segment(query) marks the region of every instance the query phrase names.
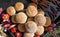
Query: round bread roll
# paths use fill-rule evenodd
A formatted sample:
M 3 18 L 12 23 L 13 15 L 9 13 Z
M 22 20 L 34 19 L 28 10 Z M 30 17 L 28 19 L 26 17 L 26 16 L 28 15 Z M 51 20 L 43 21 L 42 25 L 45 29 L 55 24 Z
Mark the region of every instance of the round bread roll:
M 41 14 L 38 14 L 37 17 L 36 15 L 34 19 L 38 26 L 44 26 L 46 22 L 46 17 Z
M 25 13 L 21 12 L 17 14 L 16 15 L 16 19 L 17 23 L 21 23 L 21 24 L 25 23 L 27 19 L 27 15 Z
M 42 35 L 44 32 L 44 27 L 42 26 L 38 26 L 36 33 L 38 35 Z
M 50 25 L 51 23 L 51 19 L 48 17 L 46 17 L 46 24 L 44 26 L 46 27 Z
M 29 17 L 27 21 L 33 21 L 35 19 L 31 17 L 30 18 Z
M 21 32 L 25 32 L 26 31 L 25 26 L 26 25 L 19 24 L 18 26 L 18 30 Z
M 34 33 L 36 32 L 37 28 L 37 24 L 36 23 L 32 21 L 28 21 L 25 26 L 27 32 Z
M 33 5 L 29 5 L 27 9 L 26 8 L 26 12 L 29 17 L 33 17 L 37 15 L 38 11 L 36 7 Z
M 38 14 L 40 14 L 44 15 L 44 11 L 42 9 L 38 9 Z
M 19 11 L 24 9 L 24 4 L 21 2 L 17 2 L 15 5 L 16 12 L 17 11 Z
M 24 37 L 34 37 L 34 33 L 24 33 Z
M 13 15 L 11 19 L 13 23 L 16 23 L 15 19 L 15 15 Z
M 12 16 L 13 14 L 14 16 L 16 12 L 13 6 L 11 6 L 7 8 L 7 13 Z

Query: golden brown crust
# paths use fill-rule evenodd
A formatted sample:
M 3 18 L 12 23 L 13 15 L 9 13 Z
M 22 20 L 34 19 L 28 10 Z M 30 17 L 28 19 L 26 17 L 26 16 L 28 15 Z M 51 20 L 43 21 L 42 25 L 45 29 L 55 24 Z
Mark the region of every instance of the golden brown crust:
M 25 26 L 27 32 L 34 33 L 36 32 L 37 28 L 37 24 L 36 23 L 32 21 L 28 21 Z
M 40 14 L 39 14 L 35 16 L 35 19 L 34 19 L 38 26 L 44 26 L 46 22 L 46 19 L 44 15 Z
M 21 2 L 17 2 L 15 5 L 15 7 L 16 11 L 20 11 L 24 9 L 24 4 Z
M 49 26 L 51 23 L 51 19 L 48 17 L 46 17 L 46 22 L 45 27 Z
M 14 16 L 16 12 L 14 7 L 13 6 L 9 6 L 7 9 L 7 13 L 12 16 L 13 14 Z

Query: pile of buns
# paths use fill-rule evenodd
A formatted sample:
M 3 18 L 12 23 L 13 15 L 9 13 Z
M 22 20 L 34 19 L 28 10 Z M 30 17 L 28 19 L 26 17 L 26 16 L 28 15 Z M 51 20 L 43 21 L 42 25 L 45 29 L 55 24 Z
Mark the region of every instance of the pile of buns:
M 41 35 L 44 33 L 44 27 L 46 27 L 50 25 L 51 23 L 51 19 L 48 17 L 43 15 L 45 15 L 45 14 L 43 10 L 41 9 L 37 9 L 37 5 L 33 3 L 30 3 L 26 9 L 24 9 L 24 4 L 21 2 L 17 2 L 13 8 L 13 6 L 9 6 L 7 9 L 7 13 L 11 16 L 12 16 L 11 19 L 13 23 L 18 23 L 18 30 L 21 32 L 25 32 L 24 35 L 24 37 L 28 37 L 26 36 L 30 37 L 34 37 L 34 34 Z M 24 10 L 25 10 L 25 11 L 24 12 Z

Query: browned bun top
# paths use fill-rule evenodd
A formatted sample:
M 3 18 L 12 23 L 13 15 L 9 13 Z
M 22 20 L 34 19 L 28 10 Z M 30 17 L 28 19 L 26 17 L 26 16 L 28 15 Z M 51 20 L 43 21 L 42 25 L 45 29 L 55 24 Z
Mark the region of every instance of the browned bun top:
M 29 5 L 26 10 L 26 12 L 29 17 L 33 17 L 37 15 L 38 11 L 36 7 L 33 5 Z
M 19 11 L 24 9 L 24 4 L 21 2 L 17 2 L 15 5 L 16 12 L 17 11 Z

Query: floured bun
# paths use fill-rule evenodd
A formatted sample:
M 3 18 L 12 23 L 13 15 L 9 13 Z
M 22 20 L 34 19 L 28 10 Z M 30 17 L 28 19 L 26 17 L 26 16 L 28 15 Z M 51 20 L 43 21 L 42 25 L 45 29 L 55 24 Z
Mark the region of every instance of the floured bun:
M 17 11 L 19 11 L 24 9 L 24 4 L 21 2 L 17 2 L 15 5 L 16 12 Z
M 35 19 L 34 19 L 38 26 L 44 26 L 46 22 L 46 17 L 41 14 L 39 14 L 35 16 Z
M 34 37 L 34 33 L 24 33 L 24 37 Z
M 35 33 L 37 29 L 37 24 L 36 23 L 32 21 L 28 21 L 25 25 L 26 31 L 31 33 Z
M 14 7 L 13 6 L 9 6 L 7 9 L 7 13 L 12 16 L 13 14 L 14 16 L 16 12 Z
M 38 26 L 36 33 L 38 35 L 42 35 L 44 32 L 44 27 L 42 26 Z
M 25 13 L 21 12 L 17 14 L 16 15 L 16 19 L 17 23 L 21 23 L 21 24 L 25 23 L 27 19 L 27 15 Z

